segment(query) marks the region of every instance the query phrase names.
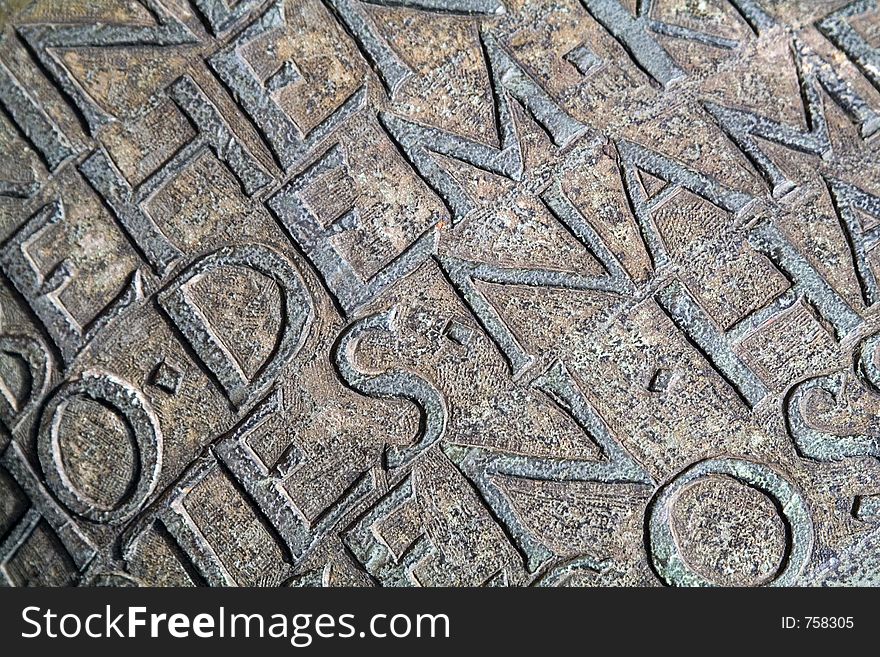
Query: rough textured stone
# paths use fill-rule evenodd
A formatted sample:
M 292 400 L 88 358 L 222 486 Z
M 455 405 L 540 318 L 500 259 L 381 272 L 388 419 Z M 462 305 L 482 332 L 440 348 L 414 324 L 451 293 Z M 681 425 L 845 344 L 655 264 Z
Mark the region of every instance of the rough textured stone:
M 880 6 L 872 0 L 7 0 L 0 5 L 0 576 L 7 584 L 278 585 L 880 585 L 880 369 L 876 246 L 880 239 Z

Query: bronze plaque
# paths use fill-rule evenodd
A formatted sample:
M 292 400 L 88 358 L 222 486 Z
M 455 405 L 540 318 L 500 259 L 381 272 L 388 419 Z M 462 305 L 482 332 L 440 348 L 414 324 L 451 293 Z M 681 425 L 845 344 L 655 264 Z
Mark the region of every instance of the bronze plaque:
M 0 17 L 0 580 L 12 585 L 520 586 L 525 585 L 880 585 L 880 156 L 880 6 L 869 0 L 3 0 Z

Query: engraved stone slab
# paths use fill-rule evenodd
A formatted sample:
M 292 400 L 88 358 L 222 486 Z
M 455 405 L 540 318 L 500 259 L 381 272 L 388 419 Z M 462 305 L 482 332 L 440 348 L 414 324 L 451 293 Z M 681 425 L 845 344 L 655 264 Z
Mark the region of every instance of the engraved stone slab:
M 528 0 L 17 0 L 0 8 L 0 583 L 11 585 L 500 586 L 879 585 L 880 555 L 880 4 L 875 0 Z

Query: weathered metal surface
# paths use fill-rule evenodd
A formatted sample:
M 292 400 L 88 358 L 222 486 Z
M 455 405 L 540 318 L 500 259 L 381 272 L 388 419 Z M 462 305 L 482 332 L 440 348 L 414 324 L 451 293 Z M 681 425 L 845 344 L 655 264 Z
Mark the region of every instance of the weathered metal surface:
M 0 57 L 0 578 L 9 584 L 474 585 L 880 584 L 880 384 L 877 253 L 880 236 L 880 9 L 876 0 L 97 0 L 5 0 Z

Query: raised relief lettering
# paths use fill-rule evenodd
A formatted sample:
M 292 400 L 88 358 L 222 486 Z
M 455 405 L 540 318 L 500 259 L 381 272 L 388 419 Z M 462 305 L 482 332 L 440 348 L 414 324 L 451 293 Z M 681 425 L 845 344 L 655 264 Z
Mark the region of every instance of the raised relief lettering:
M 259 79 L 243 54 L 243 50 L 272 31 L 283 28 L 286 24 L 283 3 L 273 5 L 224 49 L 209 59 L 209 63 L 266 138 L 277 161 L 283 169 L 289 169 L 304 155 L 336 129 L 346 119 L 363 106 L 366 92 L 363 88 L 353 94 L 329 117 L 306 135 L 278 103 L 272 94 L 287 86 L 294 84 L 300 79 L 295 62 L 288 60 L 279 63 L 277 70 L 265 82 Z
M 314 317 L 314 311 L 312 299 L 299 274 L 287 259 L 276 251 L 265 246 L 252 244 L 222 248 L 199 259 L 175 278 L 158 296 L 160 306 L 225 393 L 232 405 L 238 407 L 247 403 L 266 390 L 279 374 L 285 363 L 295 355 L 304 342 Z M 249 270 L 274 283 L 277 287 L 282 312 L 273 347 L 266 358 L 250 373 L 245 371 L 240 360 L 224 342 L 224 337 L 215 331 L 194 297 L 194 288 L 221 269 Z
M 437 128 L 415 123 L 388 112 L 379 113 L 380 122 L 403 150 L 412 165 L 440 197 L 448 208 L 454 224 L 461 221 L 475 206 L 462 187 L 437 161 L 433 154 L 452 158 L 497 175 L 518 181 L 523 176 L 523 153 L 510 105 L 512 100 L 519 102 L 550 137 L 558 148 L 565 148 L 589 129 L 562 109 L 502 47 L 490 32 L 482 32 L 482 40 L 490 74 L 496 109 L 496 124 L 500 146 L 496 148 Z
M 752 163 L 769 185 L 773 196 L 779 199 L 797 186 L 785 173 L 760 147 L 756 137 L 806 154 L 823 157 L 830 157 L 832 146 L 821 91 L 825 92 L 850 118 L 859 128 L 863 138 L 869 137 L 880 128 L 880 114 L 869 106 L 852 88 L 831 65 L 819 57 L 796 38 L 793 43 L 793 56 L 802 93 L 807 122 L 807 130 L 801 129 L 749 111 L 727 107 L 708 101 L 704 105 L 724 131 Z

